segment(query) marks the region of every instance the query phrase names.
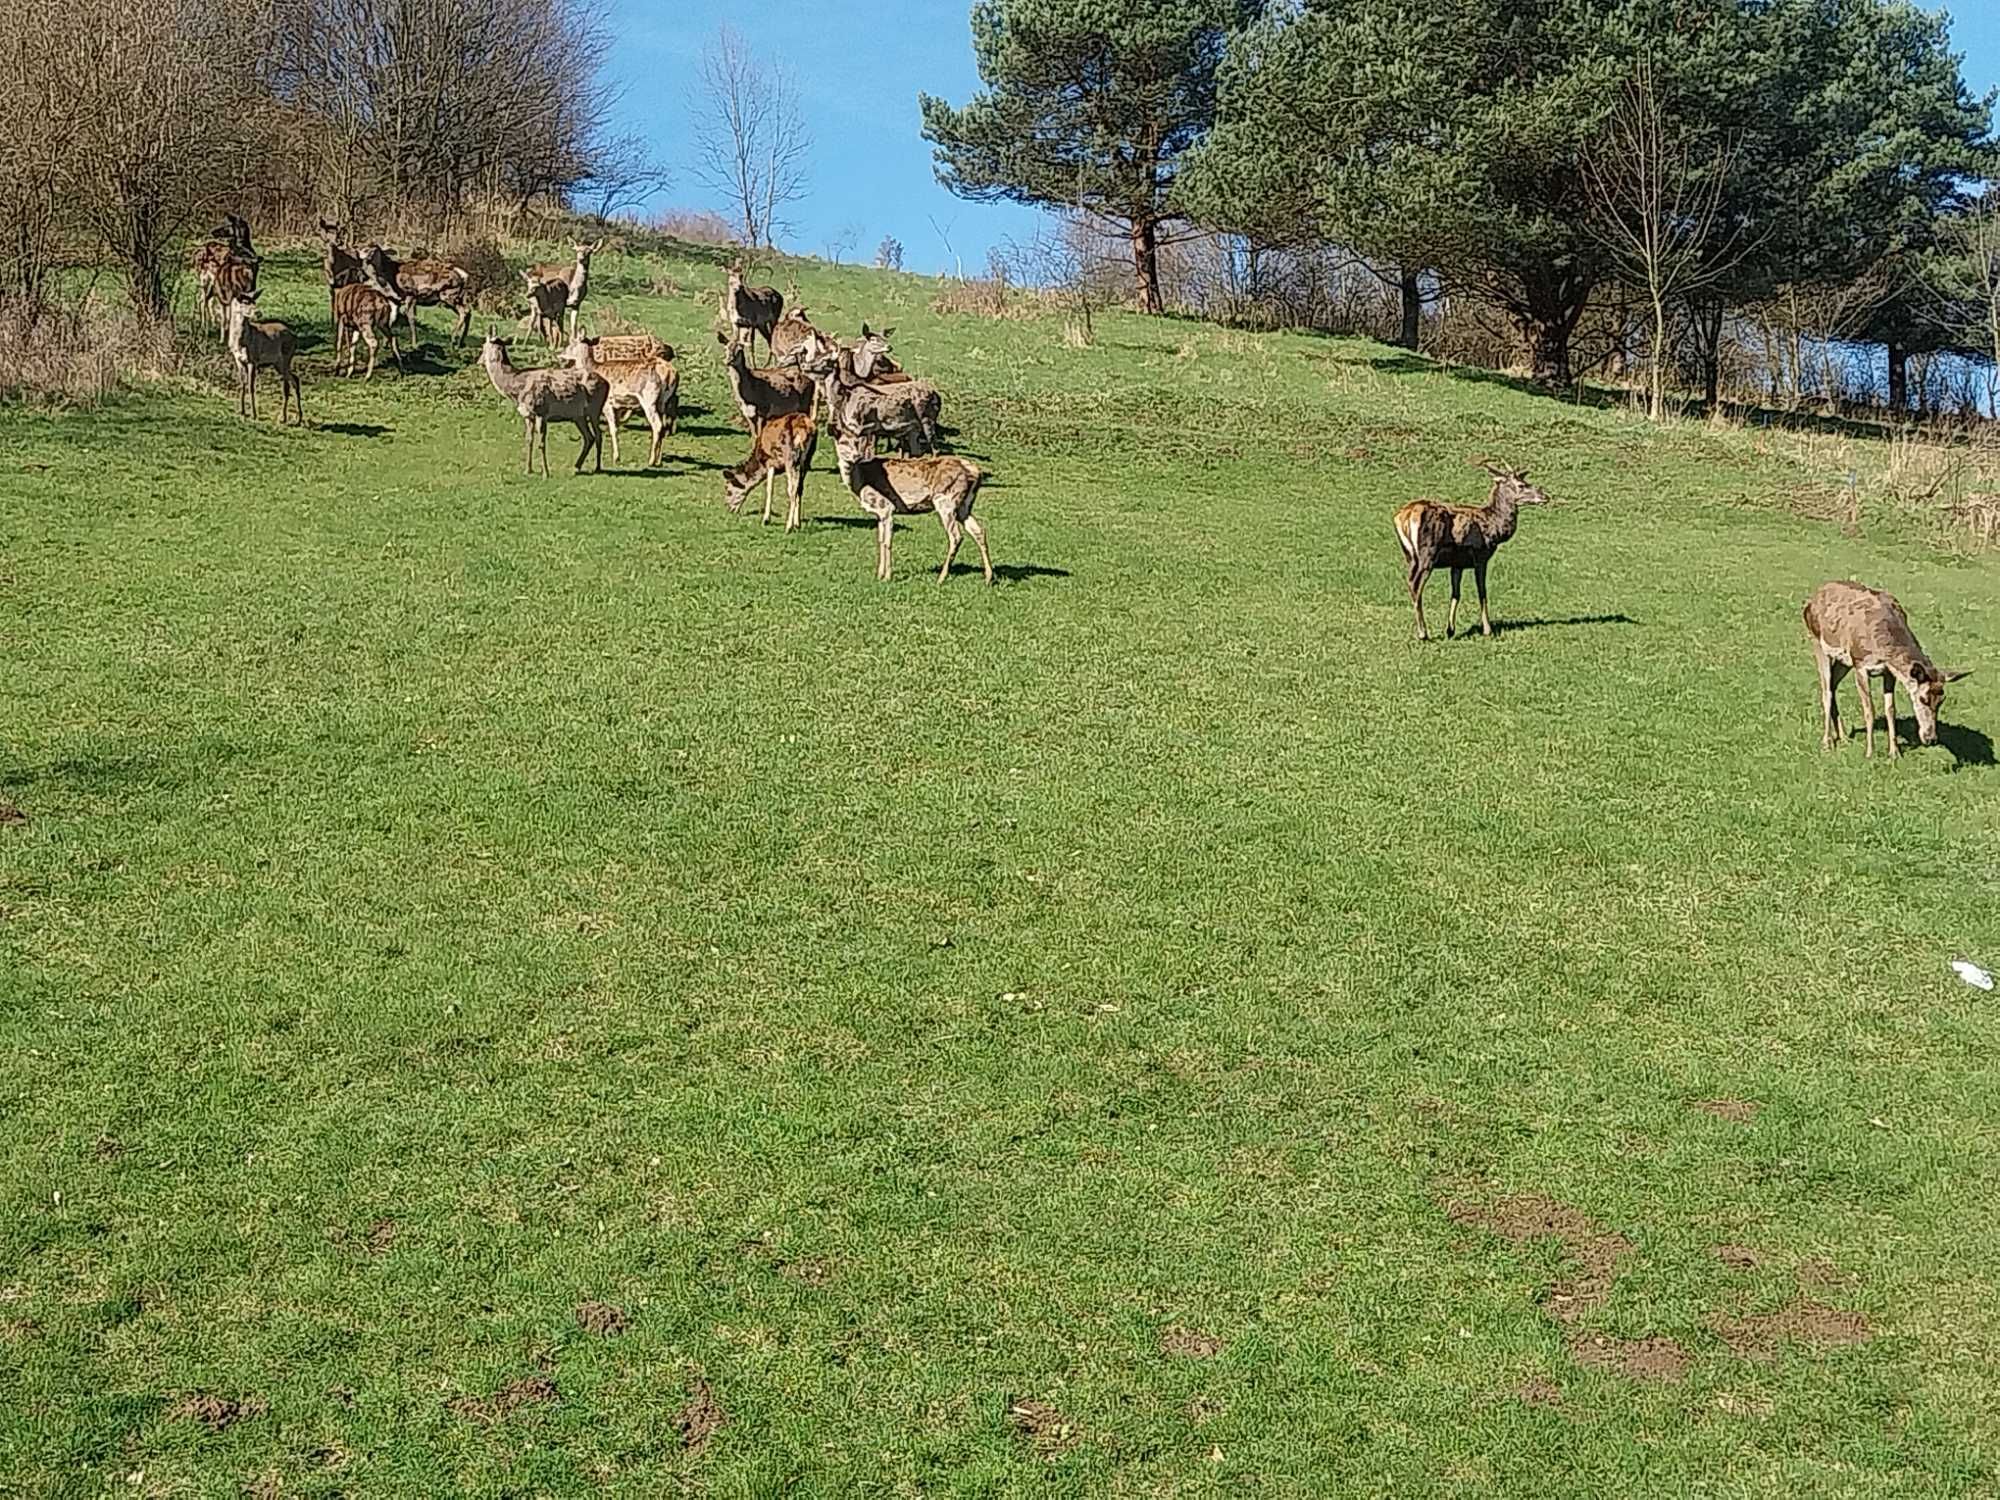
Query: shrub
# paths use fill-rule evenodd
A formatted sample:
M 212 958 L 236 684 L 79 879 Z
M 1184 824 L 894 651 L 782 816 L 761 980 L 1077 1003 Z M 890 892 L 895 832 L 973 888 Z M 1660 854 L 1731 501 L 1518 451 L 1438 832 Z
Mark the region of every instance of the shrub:
M 129 381 L 164 378 L 178 367 L 171 318 L 153 318 L 124 307 L 111 307 L 90 299 L 73 308 L 45 306 L 38 311 L 24 298 L 0 296 L 0 398 L 38 399 L 70 404 L 96 404 Z
M 469 287 L 476 306 L 485 311 L 497 311 L 513 306 L 520 280 L 509 266 L 496 243 L 490 238 L 479 237 L 460 241 L 449 249 L 443 259 L 469 272 Z

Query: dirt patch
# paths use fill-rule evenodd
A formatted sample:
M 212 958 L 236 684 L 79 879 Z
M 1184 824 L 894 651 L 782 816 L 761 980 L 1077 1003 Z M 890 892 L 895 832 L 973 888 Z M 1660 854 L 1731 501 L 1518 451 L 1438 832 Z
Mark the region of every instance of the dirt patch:
M 624 1333 L 629 1327 L 629 1318 L 623 1310 L 611 1304 L 599 1301 L 587 1301 L 578 1305 L 575 1311 L 576 1323 L 586 1332 L 601 1336 L 614 1336 Z
M 1718 1119 L 1737 1124 L 1748 1125 L 1755 1121 L 1763 1106 L 1760 1102 L 1731 1098 L 1696 1101 L 1693 1107 Z
M 24 1342 L 39 1337 L 42 1331 L 40 1325 L 35 1319 L 29 1317 L 8 1320 L 0 1323 L 0 1341 L 9 1343 Z
M 115 1161 L 125 1153 L 125 1146 L 120 1140 L 107 1134 L 101 1134 L 95 1141 L 91 1149 L 91 1154 L 94 1160 L 101 1162 Z
M 169 1419 L 197 1421 L 211 1432 L 221 1432 L 237 1422 L 263 1416 L 268 1410 L 268 1401 L 258 1396 L 230 1398 L 198 1392 L 182 1396 L 168 1410 Z
M 1714 1256 L 1729 1270 L 1742 1272 L 1756 1269 L 1763 1264 L 1763 1257 L 1751 1247 L 1734 1244 L 1724 1244 L 1713 1247 Z
M 676 1425 L 684 1452 L 698 1454 L 705 1449 L 714 1435 L 727 1422 L 726 1414 L 716 1398 L 712 1387 L 705 1378 L 696 1378 L 689 1398 L 676 1418 Z
M 1584 1367 L 1633 1379 L 1663 1381 L 1674 1381 L 1683 1378 L 1691 1362 L 1688 1352 L 1672 1339 L 1658 1337 L 1636 1340 L 1626 1340 L 1605 1336 L 1590 1336 L 1571 1339 L 1571 1355 Z
M 1204 1425 L 1221 1415 L 1224 1408 L 1217 1402 L 1207 1396 L 1197 1396 L 1188 1403 L 1185 1409 L 1185 1415 L 1190 1424 L 1196 1426 Z
M 27 816 L 15 801 L 5 796 L 0 796 L 0 826 L 25 824 L 28 820 Z
M 326 1395 L 344 1409 L 353 1410 L 356 1404 L 356 1393 L 351 1386 L 335 1385 L 328 1388 Z
M 1159 1338 L 1159 1346 L 1162 1353 L 1174 1357 L 1198 1359 L 1212 1358 L 1221 1353 L 1224 1347 L 1222 1341 L 1213 1335 L 1174 1325 L 1162 1331 Z
M 1562 1404 L 1563 1396 L 1561 1388 L 1547 1378 L 1535 1377 L 1521 1383 L 1512 1394 L 1518 1401 L 1531 1406 L 1553 1407 Z
M 1548 1238 L 1560 1240 L 1573 1269 L 1551 1287 L 1541 1301 L 1550 1315 L 1561 1322 L 1573 1324 L 1603 1305 L 1607 1298 L 1619 1264 L 1636 1248 L 1623 1235 L 1604 1230 L 1580 1211 L 1539 1194 L 1521 1194 L 1486 1205 L 1453 1204 L 1448 1213 L 1456 1223 L 1485 1229 L 1517 1244 Z
M 1039 1456 L 1052 1459 L 1074 1447 L 1082 1436 L 1076 1424 L 1049 1403 L 1033 1398 L 1013 1398 L 1007 1404 L 1007 1421 Z
M 370 1255 L 380 1255 L 392 1247 L 398 1235 L 398 1227 L 396 1221 L 391 1218 L 384 1217 L 376 1220 L 369 1227 L 365 1242 Z
M 494 1423 L 524 1406 L 554 1403 L 559 1397 L 554 1381 L 546 1376 L 538 1375 L 516 1380 L 503 1386 L 491 1397 L 484 1400 L 469 1396 L 459 1396 L 446 1404 L 455 1415 L 483 1423 Z
M 782 1275 L 811 1287 L 821 1287 L 831 1279 L 831 1270 L 825 1262 L 814 1258 L 808 1258 L 803 1260 L 779 1262 L 777 1268 Z
M 1773 1313 L 1711 1319 L 1711 1326 L 1731 1351 L 1742 1357 L 1760 1361 L 1772 1359 L 1782 1343 L 1795 1342 L 1818 1348 L 1842 1347 L 1865 1342 L 1873 1335 L 1872 1326 L 1864 1315 L 1834 1308 L 1802 1298 Z
M 280 1500 L 283 1494 L 282 1478 L 274 1472 L 269 1472 L 246 1484 L 243 1491 L 245 1500 Z
M 1855 1278 L 1843 1273 L 1831 1262 L 1823 1258 L 1811 1258 L 1801 1263 L 1795 1276 L 1800 1287 L 1807 1290 L 1826 1291 L 1838 1290 L 1854 1284 Z

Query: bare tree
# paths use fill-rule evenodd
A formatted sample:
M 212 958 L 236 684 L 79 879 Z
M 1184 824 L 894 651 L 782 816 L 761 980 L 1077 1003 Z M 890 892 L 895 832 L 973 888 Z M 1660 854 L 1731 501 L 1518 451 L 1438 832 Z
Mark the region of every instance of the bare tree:
M 698 88 L 693 102 L 690 136 L 696 175 L 729 203 L 740 224 L 746 246 L 773 247 L 779 233 L 792 229 L 787 210 L 805 197 L 811 142 L 801 113 L 796 82 L 786 66 L 761 64 L 737 29 L 724 24 L 701 58 Z
M 892 235 L 885 235 L 876 250 L 874 264 L 879 269 L 902 270 L 904 262 L 904 248 L 901 242 Z
M 849 222 L 828 236 L 825 248 L 826 258 L 836 265 L 842 264 L 846 256 L 856 249 L 860 241 L 861 227 Z
M 1669 306 L 1720 280 L 1751 248 L 1740 232 L 1723 234 L 1721 207 L 1735 152 L 1725 143 L 1698 159 L 1686 141 L 1678 139 L 1658 93 L 1650 64 L 1642 61 L 1610 118 L 1596 150 L 1584 162 L 1584 178 L 1595 212 L 1589 227 L 1626 279 L 1649 300 L 1652 322 L 1649 409 L 1654 421 L 1663 418 Z

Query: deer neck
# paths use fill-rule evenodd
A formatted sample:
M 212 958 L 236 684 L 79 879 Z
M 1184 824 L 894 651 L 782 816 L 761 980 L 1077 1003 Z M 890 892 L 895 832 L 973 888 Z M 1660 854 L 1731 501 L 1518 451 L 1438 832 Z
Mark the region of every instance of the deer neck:
M 1491 522 L 1483 529 L 1493 543 L 1503 542 L 1512 536 L 1518 523 L 1519 503 L 1511 493 L 1497 485 L 1484 509 Z
M 504 351 L 496 351 L 482 358 L 490 382 L 498 393 L 511 400 L 517 399 L 522 383 L 522 374 L 513 368 Z

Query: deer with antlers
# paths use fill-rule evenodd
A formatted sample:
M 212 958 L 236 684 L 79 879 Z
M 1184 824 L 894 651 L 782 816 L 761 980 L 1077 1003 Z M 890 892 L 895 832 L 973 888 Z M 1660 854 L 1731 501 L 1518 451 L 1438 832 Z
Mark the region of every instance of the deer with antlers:
M 1548 504 L 1548 497 L 1539 489 L 1528 484 L 1526 471 L 1513 471 L 1483 461 L 1478 464 L 1494 479 L 1488 503 L 1480 507 L 1457 506 L 1426 500 L 1405 505 L 1394 514 L 1393 525 L 1408 566 L 1408 588 L 1415 611 L 1417 640 L 1428 640 L 1422 597 L 1427 578 L 1438 565 L 1451 569 L 1451 604 L 1445 633 L 1447 640 L 1453 636 L 1463 573 L 1469 569 L 1475 576 L 1482 632 L 1491 637 L 1493 629 L 1488 610 L 1486 572 L 1493 553 L 1515 534 L 1520 506 Z

